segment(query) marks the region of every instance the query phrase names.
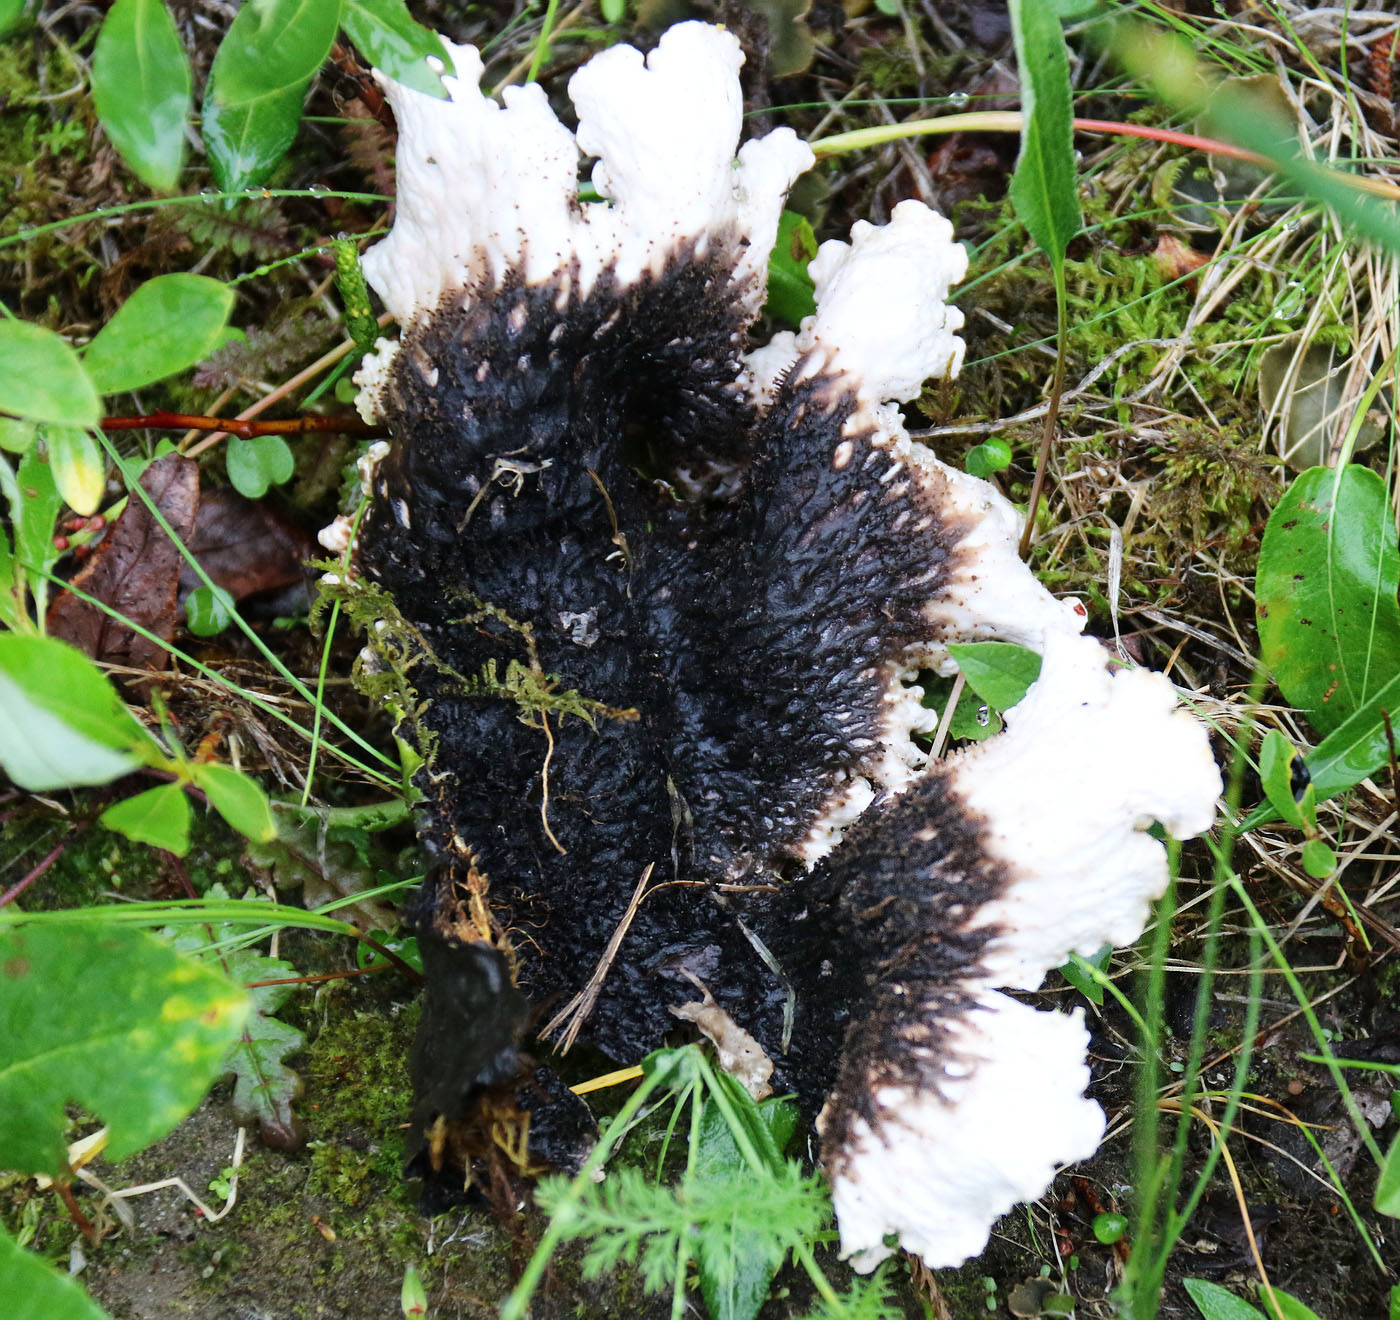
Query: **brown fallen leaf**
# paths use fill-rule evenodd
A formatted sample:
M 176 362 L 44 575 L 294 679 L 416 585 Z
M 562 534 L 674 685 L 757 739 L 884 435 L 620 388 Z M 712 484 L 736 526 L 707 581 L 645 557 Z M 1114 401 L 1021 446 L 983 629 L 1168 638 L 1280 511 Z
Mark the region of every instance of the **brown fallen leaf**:
M 231 490 L 209 490 L 202 497 L 190 549 L 213 582 L 229 592 L 236 602 L 256 593 L 281 589 L 304 581 L 303 564 L 321 552 L 308 531 L 281 517 L 263 501 L 251 501 Z M 188 592 L 201 584 L 187 563 L 181 569 L 181 591 Z
M 1156 245 L 1152 255 L 1164 281 L 1172 281 L 1192 273 L 1208 263 L 1212 259 L 1209 255 L 1198 252 L 1176 235 L 1166 230 L 1159 232 Z
M 66 640 L 96 660 L 138 669 L 164 669 L 169 654 L 158 642 L 137 633 L 120 620 L 128 620 L 168 643 L 176 628 L 181 554 L 141 498 L 133 492 L 123 512 L 69 585 L 111 608 L 121 619 L 65 590 L 52 604 L 46 621 L 50 635 Z M 171 452 L 149 465 L 139 483 L 177 537 L 187 544 L 195 524 L 200 497 L 198 464 Z

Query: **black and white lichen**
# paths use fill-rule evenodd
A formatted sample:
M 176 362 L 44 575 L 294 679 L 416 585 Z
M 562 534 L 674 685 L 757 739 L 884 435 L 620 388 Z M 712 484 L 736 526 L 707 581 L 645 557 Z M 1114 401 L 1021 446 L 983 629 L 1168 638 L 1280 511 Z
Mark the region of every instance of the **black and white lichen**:
M 560 125 L 537 86 L 506 89 L 502 107 L 480 93 L 477 52 L 456 47 L 448 102 L 387 84 L 401 132 L 393 233 L 365 256 L 366 275 L 402 329 L 361 368 L 361 409 L 391 430 L 357 548 L 360 571 L 387 590 L 418 640 L 412 681 L 436 750 L 419 780 L 433 869 L 413 911 L 428 950 L 429 996 L 417 1070 L 420 1133 L 464 1118 L 480 1086 L 512 1078 L 526 1001 L 558 1007 L 586 987 L 616 930 L 626 929 L 583 1030 L 603 1050 L 631 1061 L 676 1025 L 667 1006 L 701 998 L 697 983 L 766 1050 L 817 1119 L 845 1252 L 864 1271 L 889 1254 L 887 1234 L 937 1267 L 977 1253 L 997 1215 L 1045 1188 L 1057 1164 L 1092 1154 L 1104 1120 L 1085 1092 L 1087 1033 L 1078 1015 L 1041 1012 L 1004 993 L 1033 988 L 1069 955 L 1135 939 L 1167 877 L 1163 845 L 1142 831 L 1156 820 L 1180 838 L 1207 828 L 1220 783 L 1204 737 L 1163 676 L 1111 667 L 1074 604 L 1051 598 L 1016 557 L 1017 515 L 990 486 L 944 466 L 906 435 L 898 405 L 961 364 L 960 315 L 945 299 L 967 264 L 946 220 L 916 201 L 822 249 L 812 266 L 819 310 L 796 332 L 750 347 L 783 196 L 812 153 L 786 128 L 740 148 L 739 43 L 724 30 L 691 23 L 672 28 L 648 57 L 622 45 L 595 57 L 570 80 L 578 131 Z M 950 671 L 950 642 L 1012 640 L 1042 653 L 1042 674 L 994 740 L 932 765 L 912 736 L 929 728 L 917 674 Z M 600 202 L 578 202 L 579 163 L 589 156 Z

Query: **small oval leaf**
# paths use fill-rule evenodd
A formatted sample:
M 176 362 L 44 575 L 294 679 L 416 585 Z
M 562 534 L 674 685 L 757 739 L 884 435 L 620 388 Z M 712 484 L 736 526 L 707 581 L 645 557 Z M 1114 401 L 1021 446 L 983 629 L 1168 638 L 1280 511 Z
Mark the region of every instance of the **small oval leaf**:
M 197 636 L 206 637 L 215 635 L 229 625 L 235 615 L 235 602 L 233 596 L 223 587 L 202 585 L 188 594 L 185 603 L 186 625 L 189 631 Z
M 132 840 L 182 856 L 188 851 L 191 816 L 188 800 L 181 786 L 175 783 L 166 783 L 150 789 L 115 804 L 102 813 L 99 819 L 105 827 Z
M 101 449 L 89 431 L 74 427 L 51 426 L 45 429 L 44 435 L 54 482 L 57 491 L 75 512 L 85 517 L 94 514 L 100 506 L 106 487 L 105 460 Z
M 226 468 L 230 481 L 238 492 L 249 499 L 257 499 L 265 495 L 270 486 L 280 484 L 290 479 L 295 469 L 295 459 L 289 446 L 280 436 L 271 435 L 242 439 L 229 439 L 226 452 Z
M 202 117 L 203 136 L 213 174 L 221 189 L 229 193 L 261 183 L 282 158 L 295 139 L 301 116 L 305 87 L 293 87 L 260 100 L 233 106 L 221 106 L 211 94 L 206 95 Z
M 155 277 L 139 286 L 89 344 L 82 360 L 97 390 L 104 395 L 134 389 L 168 377 L 203 359 L 219 344 L 235 299 L 231 288 L 217 280 L 194 274 L 179 273 Z
M 276 837 L 277 831 L 268 799 L 256 781 L 230 766 L 212 763 L 191 766 L 194 782 L 204 791 L 209 801 L 230 826 L 256 842 L 268 842 Z
M 211 89 L 224 107 L 254 102 L 291 87 L 301 93 L 325 60 L 341 20 L 341 0 L 257 0 L 242 6 L 220 45 L 211 72 Z
M 184 160 L 186 127 L 191 105 L 191 73 L 175 24 L 162 0 L 118 0 L 104 20 L 92 61 L 92 98 L 104 130 L 122 158 L 139 178 L 157 191 L 174 191 Z
M 100 415 L 100 400 L 79 358 L 70 345 L 57 334 L 41 326 L 17 320 L 0 320 L 0 410 L 37 421 L 81 427 L 96 425 Z

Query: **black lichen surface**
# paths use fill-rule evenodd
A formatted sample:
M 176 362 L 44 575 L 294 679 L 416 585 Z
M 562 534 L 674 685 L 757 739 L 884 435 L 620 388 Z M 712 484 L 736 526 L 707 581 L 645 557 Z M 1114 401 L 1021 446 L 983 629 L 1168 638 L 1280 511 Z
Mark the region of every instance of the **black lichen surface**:
M 617 928 L 634 910 L 583 1031 L 605 1051 L 632 1061 L 676 1025 L 666 1006 L 695 996 L 693 976 L 763 1044 L 778 1065 L 777 1084 L 797 1088 L 813 1111 L 833 1080 L 848 1021 L 875 1012 L 863 1032 L 877 1032 L 891 977 L 923 986 L 975 959 L 977 948 L 927 941 L 933 898 L 902 898 L 909 860 L 881 832 L 898 808 L 875 806 L 870 824 L 810 876 L 798 860 L 800 845 L 852 776 L 873 771 L 907 647 L 930 640 L 925 608 L 956 570 L 965 525 L 942 516 L 928 482 L 893 480 L 887 438 L 847 377 L 821 363 L 800 363 L 759 410 L 736 387 L 746 323 L 728 289 L 739 243 L 711 236 L 704 257 L 679 249 L 657 275 L 623 288 L 606 281 L 560 308 L 559 288 L 508 280 L 490 296 L 452 294 L 404 335 L 378 402 L 396 443 L 376 474 L 358 560 L 422 637 L 412 682 L 437 745 L 418 781 L 427 798 L 422 829 L 437 861 L 413 916 L 448 940 L 489 939 L 508 951 L 520 989 L 547 1017 L 586 986 Z M 460 1079 L 419 1075 L 420 1108 L 464 1100 Z M 976 852 L 965 829 L 938 834 L 938 853 Z M 429 1000 L 424 1032 L 466 1029 Z M 998 878 L 959 863 L 954 893 Z M 795 996 L 796 1028 L 785 1057 L 783 1022 Z

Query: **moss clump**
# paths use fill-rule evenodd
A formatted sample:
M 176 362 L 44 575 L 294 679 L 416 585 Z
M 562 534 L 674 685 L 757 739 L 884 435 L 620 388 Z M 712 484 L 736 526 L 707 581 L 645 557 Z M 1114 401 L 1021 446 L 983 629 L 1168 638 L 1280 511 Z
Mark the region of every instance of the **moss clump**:
M 385 1013 L 355 1012 L 333 1019 L 314 1040 L 302 1070 L 307 1087 L 303 1109 L 314 1136 L 321 1141 L 345 1144 L 378 1143 L 394 1135 L 412 1107 L 408 1055 L 419 1017 L 418 1003 Z

